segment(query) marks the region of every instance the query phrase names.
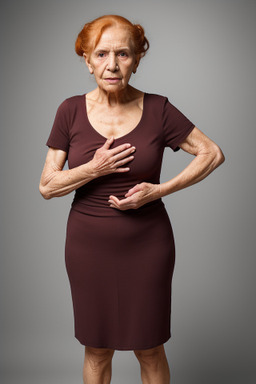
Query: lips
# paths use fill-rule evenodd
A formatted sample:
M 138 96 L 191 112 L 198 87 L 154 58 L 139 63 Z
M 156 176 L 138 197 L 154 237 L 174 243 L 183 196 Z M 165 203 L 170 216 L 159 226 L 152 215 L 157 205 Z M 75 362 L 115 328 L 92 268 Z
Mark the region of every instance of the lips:
M 116 84 L 120 82 L 121 78 L 113 77 L 109 77 L 111 78 L 105 78 L 104 80 L 109 84 Z

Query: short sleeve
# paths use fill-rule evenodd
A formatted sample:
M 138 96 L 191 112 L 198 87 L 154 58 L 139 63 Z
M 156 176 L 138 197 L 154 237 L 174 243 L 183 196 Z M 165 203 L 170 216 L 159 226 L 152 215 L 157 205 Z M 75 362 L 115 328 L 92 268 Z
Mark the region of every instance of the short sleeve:
M 48 139 L 46 143 L 47 147 L 52 147 L 63 150 L 64 151 L 68 153 L 69 147 L 69 113 L 68 104 L 67 100 L 64 100 L 60 105 L 57 110 L 52 128 Z
M 173 105 L 169 102 L 167 97 L 165 97 L 163 112 L 163 121 L 164 141 L 166 147 L 171 147 L 175 152 L 179 150 L 179 144 L 183 142 L 195 126 L 186 116 Z

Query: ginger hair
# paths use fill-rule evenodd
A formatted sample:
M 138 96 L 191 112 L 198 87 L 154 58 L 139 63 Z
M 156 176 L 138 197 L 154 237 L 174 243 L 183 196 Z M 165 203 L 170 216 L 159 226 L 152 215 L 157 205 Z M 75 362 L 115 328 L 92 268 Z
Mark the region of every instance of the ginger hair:
M 98 44 L 103 33 L 107 28 L 114 26 L 120 26 L 126 28 L 130 34 L 134 50 L 134 54 L 140 58 L 144 56 L 149 48 L 149 43 L 145 35 L 144 30 L 142 26 L 138 24 L 132 24 L 130 21 L 123 17 L 118 15 L 104 15 L 90 22 L 86 23 L 78 35 L 75 44 L 75 51 L 79 56 L 83 56 L 84 53 L 89 56 Z

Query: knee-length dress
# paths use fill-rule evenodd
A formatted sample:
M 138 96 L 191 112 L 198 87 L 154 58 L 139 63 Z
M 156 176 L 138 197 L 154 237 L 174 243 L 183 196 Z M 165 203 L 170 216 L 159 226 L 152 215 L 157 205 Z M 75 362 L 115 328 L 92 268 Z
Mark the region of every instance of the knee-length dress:
M 131 350 L 152 348 L 166 342 L 171 336 L 171 288 L 175 257 L 175 247 L 172 227 L 162 199 L 150 202 L 139 208 L 122 211 L 110 207 L 108 201 L 110 194 L 122 199 L 129 189 L 141 182 L 159 184 L 163 152 L 166 146 L 175 151 L 179 150 L 179 145 L 187 136 L 195 126 L 191 121 L 163 96 L 145 93 L 143 103 L 143 113 L 139 123 L 132 131 L 115 140 L 112 148 L 127 142 L 135 146 L 134 160 L 129 163 L 130 171 L 123 173 L 116 173 L 99 177 L 93 180 L 76 190 L 67 222 L 65 253 L 65 264 L 70 284 L 74 315 L 74 335 L 83 345 L 101 348 L 109 348 L 117 350 Z M 86 112 L 85 94 L 66 98 L 58 108 L 47 145 L 67 152 L 68 165 L 70 169 L 86 163 L 92 159 L 96 150 L 104 144 L 106 140 L 90 123 Z

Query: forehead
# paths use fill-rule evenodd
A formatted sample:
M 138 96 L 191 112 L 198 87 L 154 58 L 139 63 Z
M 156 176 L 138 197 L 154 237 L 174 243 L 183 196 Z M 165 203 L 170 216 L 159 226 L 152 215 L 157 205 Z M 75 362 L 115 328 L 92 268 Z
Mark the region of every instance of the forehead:
M 128 48 L 132 49 L 133 48 L 132 41 L 129 31 L 125 28 L 117 26 L 118 27 L 110 27 L 103 31 L 102 35 L 95 49 L 104 48 L 113 49 L 124 48 Z

